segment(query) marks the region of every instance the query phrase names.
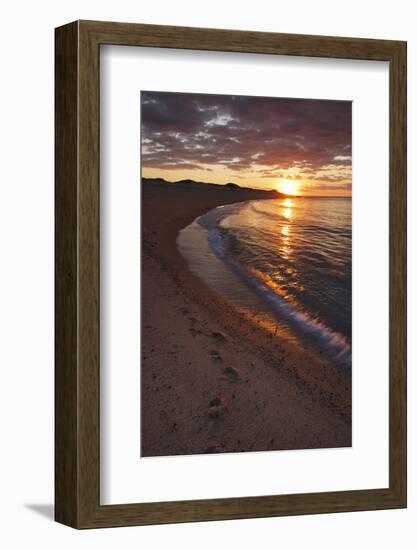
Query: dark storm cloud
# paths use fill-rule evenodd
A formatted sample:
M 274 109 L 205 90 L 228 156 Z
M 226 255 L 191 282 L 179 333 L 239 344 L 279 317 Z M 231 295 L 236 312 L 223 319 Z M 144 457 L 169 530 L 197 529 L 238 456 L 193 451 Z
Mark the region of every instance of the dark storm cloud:
M 143 92 L 141 96 L 142 112 L 142 161 L 144 167 L 167 168 L 198 168 L 202 165 L 221 164 L 232 171 L 253 170 L 260 165 L 266 167 L 260 177 L 277 177 L 277 172 L 297 165 L 313 179 L 316 172 L 330 165 L 342 168 L 351 166 L 351 103 L 339 101 L 283 99 L 191 94 Z

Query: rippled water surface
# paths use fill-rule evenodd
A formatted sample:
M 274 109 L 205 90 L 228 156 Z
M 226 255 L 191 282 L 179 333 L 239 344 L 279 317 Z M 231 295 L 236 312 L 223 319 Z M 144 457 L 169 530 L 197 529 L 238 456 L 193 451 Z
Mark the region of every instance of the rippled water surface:
M 352 242 L 351 221 L 351 198 L 297 198 L 251 201 L 217 208 L 202 216 L 180 233 L 178 245 L 193 271 L 212 287 L 238 306 L 264 318 L 270 326 L 275 324 L 281 331 L 330 355 L 345 366 L 349 366 L 351 358 L 351 246 Z

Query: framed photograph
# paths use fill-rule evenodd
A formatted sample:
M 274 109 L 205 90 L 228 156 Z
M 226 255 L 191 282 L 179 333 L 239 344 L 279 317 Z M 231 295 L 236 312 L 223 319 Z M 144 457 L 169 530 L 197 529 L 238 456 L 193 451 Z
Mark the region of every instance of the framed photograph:
M 400 508 L 406 507 L 406 42 L 85 21 L 76 21 L 56 30 L 56 520 L 75 529 Z

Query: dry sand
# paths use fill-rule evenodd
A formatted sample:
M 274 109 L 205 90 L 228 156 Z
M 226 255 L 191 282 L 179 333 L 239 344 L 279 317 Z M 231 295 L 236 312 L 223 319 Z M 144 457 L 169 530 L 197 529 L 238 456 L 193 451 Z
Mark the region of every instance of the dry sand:
M 351 374 L 341 372 L 324 363 L 310 352 L 267 332 L 253 320 L 239 314 L 233 307 L 190 272 L 176 245 L 177 233 L 201 214 L 221 204 L 233 203 L 258 197 L 244 191 L 191 188 L 185 185 L 153 186 L 149 184 L 142 187 L 142 348 L 141 375 L 141 456 L 149 456 L 225 452 L 342 447 L 351 446 Z

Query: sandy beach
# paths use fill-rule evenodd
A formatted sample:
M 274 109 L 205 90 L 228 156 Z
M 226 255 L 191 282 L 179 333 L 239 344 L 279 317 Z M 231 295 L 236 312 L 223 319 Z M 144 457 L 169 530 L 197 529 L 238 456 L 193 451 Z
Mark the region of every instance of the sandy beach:
M 350 374 L 331 367 L 310 351 L 267 331 L 248 316 L 241 315 L 226 300 L 209 288 L 196 276 L 190 272 L 176 245 L 178 232 L 200 215 L 217 206 L 258 198 L 253 191 L 210 187 L 202 188 L 178 184 L 154 185 L 142 185 L 142 332 L 141 387 L 141 456 L 153 456 L 202 453 L 343 447 L 351 446 L 351 387 Z

